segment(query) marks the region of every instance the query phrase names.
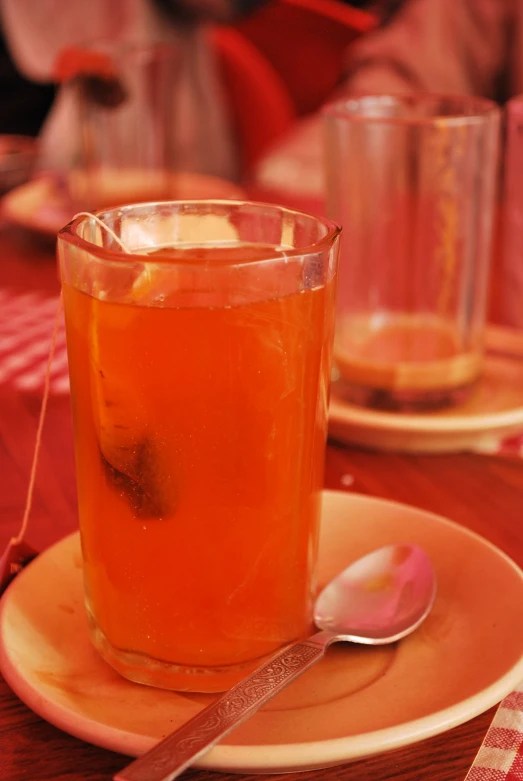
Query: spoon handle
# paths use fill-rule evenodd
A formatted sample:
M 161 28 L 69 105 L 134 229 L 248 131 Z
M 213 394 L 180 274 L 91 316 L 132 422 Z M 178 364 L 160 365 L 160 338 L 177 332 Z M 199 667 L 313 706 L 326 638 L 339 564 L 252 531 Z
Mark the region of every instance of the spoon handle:
M 292 644 L 276 654 L 255 671 L 186 723 L 120 772 L 114 776 L 114 781 L 171 781 L 237 726 L 244 721 L 277 693 L 319 660 L 324 654 L 331 637 L 327 633 L 319 632 L 306 640 Z

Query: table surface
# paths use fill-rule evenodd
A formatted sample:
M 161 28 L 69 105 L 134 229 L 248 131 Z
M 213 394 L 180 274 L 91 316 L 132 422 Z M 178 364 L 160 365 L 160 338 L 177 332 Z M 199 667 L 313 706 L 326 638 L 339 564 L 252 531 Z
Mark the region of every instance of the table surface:
M 429 456 L 374 453 L 336 443 L 328 443 L 325 482 L 327 488 L 352 491 L 407 503 L 443 515 L 473 530 L 493 542 L 523 567 L 523 525 L 520 518 L 523 493 L 523 460 L 508 457 L 462 454 Z M 8 781 L 104 781 L 127 763 L 122 756 L 91 746 L 64 733 L 39 718 L 14 695 L 0 675 L 0 779 Z M 301 781 L 356 779 L 363 781 L 406 781 L 430 777 L 432 781 L 457 781 L 463 779 L 494 715 L 492 709 L 455 729 L 405 749 L 328 769 L 286 776 Z M 40 550 L 75 528 L 77 523 L 71 420 L 68 395 L 50 396 L 27 540 Z M 0 551 L 21 523 L 41 398 L 38 393 L 24 393 L 0 385 Z M 0 288 L 54 292 L 59 290 L 53 246 L 43 241 L 0 224 Z M 229 775 L 189 769 L 187 778 L 209 781 Z

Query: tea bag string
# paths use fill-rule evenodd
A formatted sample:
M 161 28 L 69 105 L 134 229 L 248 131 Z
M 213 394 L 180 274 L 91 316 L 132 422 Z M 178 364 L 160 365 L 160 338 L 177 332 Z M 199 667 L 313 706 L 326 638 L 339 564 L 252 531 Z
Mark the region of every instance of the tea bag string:
M 131 251 L 109 226 L 105 224 L 102 220 L 95 215 L 91 213 L 86 211 L 82 211 L 75 214 L 73 220 L 79 217 L 88 217 L 94 220 L 96 224 L 110 236 L 125 253 L 131 254 Z
M 58 303 L 44 380 L 44 387 L 36 435 L 31 468 L 23 515 L 21 527 L 17 535 L 11 539 L 11 545 L 19 545 L 25 537 L 33 501 L 34 489 L 41 445 L 43 428 L 46 416 L 50 387 L 51 370 L 56 348 L 58 333 L 63 306 L 63 292 L 60 291 Z M 104 230 L 108 233 L 124 252 L 131 253 L 128 248 L 116 235 L 112 229 L 100 220 L 97 216 L 87 212 L 79 212 L 74 218 L 81 216 L 91 217 Z
M 44 388 L 38 423 L 32 462 L 22 521 L 20 530 L 16 536 L 11 539 L 11 543 L 14 545 L 20 544 L 24 538 L 27 530 L 29 516 L 31 509 L 36 475 L 42 436 L 43 427 L 46 415 L 50 384 L 51 368 L 54 357 L 61 314 L 63 306 L 62 292 L 60 293 L 53 331 L 52 338 L 47 364 L 44 381 Z

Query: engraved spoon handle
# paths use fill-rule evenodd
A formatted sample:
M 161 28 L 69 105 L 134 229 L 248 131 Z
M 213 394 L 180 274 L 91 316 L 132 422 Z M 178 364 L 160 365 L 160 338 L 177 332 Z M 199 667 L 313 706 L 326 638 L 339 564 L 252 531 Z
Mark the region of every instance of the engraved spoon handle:
M 325 632 L 319 632 L 308 639 L 289 646 L 275 655 L 255 671 L 186 723 L 120 772 L 114 776 L 114 781 L 171 781 L 175 778 L 196 760 L 276 694 L 320 659 L 324 654 L 327 646 L 334 637 Z

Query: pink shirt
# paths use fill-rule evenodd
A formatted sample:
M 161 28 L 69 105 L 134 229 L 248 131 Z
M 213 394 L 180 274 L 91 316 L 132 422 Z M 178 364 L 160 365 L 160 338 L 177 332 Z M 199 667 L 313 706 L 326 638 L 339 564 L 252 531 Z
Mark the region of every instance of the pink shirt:
M 501 99 L 523 92 L 523 0 L 408 0 L 388 26 L 358 41 L 348 53 L 347 62 L 348 85 L 351 91 L 375 91 L 421 90 L 459 94 L 468 94 Z

